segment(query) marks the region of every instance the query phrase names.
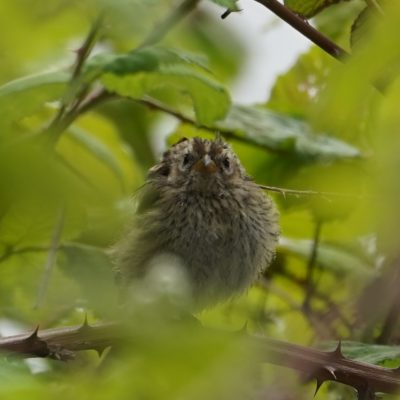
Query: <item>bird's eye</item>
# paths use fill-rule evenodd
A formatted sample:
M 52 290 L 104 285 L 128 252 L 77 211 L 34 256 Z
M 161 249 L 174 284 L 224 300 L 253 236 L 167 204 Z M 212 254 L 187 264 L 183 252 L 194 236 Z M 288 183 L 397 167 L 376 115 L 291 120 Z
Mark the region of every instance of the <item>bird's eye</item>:
M 182 163 L 183 166 L 187 166 L 193 159 L 193 156 L 189 153 L 187 153 L 186 155 L 185 153 Z
M 228 157 L 225 157 L 222 162 L 223 162 L 223 166 L 227 169 L 231 168 L 230 167 L 230 161 Z

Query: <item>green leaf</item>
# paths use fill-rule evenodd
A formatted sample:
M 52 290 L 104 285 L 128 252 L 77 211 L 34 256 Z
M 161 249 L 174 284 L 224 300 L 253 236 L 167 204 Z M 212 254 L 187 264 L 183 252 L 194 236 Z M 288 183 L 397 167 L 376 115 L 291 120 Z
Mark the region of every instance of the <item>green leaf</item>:
M 228 9 L 231 11 L 240 11 L 240 10 L 237 5 L 237 1 L 239 0 L 211 0 L 212 2 Z
M 12 122 L 28 116 L 42 107 L 43 103 L 56 100 L 64 93 L 65 87 L 69 79 L 69 75 L 65 72 L 58 71 L 44 74 L 30 76 L 12 81 L 0 87 L 0 121 L 5 122 L 5 121 Z
M 361 157 L 360 151 L 356 148 L 344 142 L 329 136 L 320 134 L 313 133 L 310 128 L 305 122 L 272 112 L 265 109 L 253 106 L 245 106 L 233 105 L 225 120 L 217 123 L 216 127 L 222 131 L 233 131 L 238 135 L 247 140 L 258 145 L 264 146 L 274 151 L 281 152 L 292 153 L 305 160 L 316 160 L 323 161 L 339 159 L 349 159 Z
M 310 18 L 314 16 L 325 8 L 337 3 L 341 1 L 350 1 L 348 0 L 284 0 L 284 4 L 288 7 L 293 11 L 302 16 L 306 18 Z
M 187 95 L 192 99 L 197 122 L 200 124 L 209 124 L 225 116 L 229 108 L 230 102 L 229 95 L 221 85 L 196 71 L 183 66 L 176 66 L 172 67 L 166 67 L 151 73 L 140 73 L 133 75 L 123 75 L 123 76 L 107 73 L 102 76 L 101 81 L 107 89 L 120 95 L 136 99 L 139 99 L 148 94 L 157 97 L 157 91 L 170 90 Z
M 379 364 L 385 361 L 392 360 L 400 358 L 400 346 L 377 345 L 375 344 L 367 344 L 359 342 L 347 341 L 342 341 L 341 344 L 342 351 L 345 356 L 353 360 L 373 364 Z M 322 347 L 327 348 L 335 348 L 337 345 L 337 343 L 327 343 Z
M 197 121 L 200 124 L 207 124 L 224 117 L 229 109 L 230 101 L 227 91 L 211 77 L 206 68 L 203 58 L 195 55 L 161 47 L 151 47 L 124 54 L 103 54 L 92 59 L 85 73 L 86 79 L 91 80 L 98 76 L 101 82 L 108 90 L 131 98 L 138 99 L 150 93 L 155 97 L 161 93 L 168 93 L 183 94 L 189 96 L 192 100 Z
M 361 43 L 367 44 L 370 38 L 373 29 L 374 23 L 378 23 L 379 19 L 376 14 L 372 11 L 370 7 L 365 7 L 359 14 L 355 20 L 351 28 L 351 32 L 350 41 L 352 49 L 356 49 Z
M 342 274 L 357 274 L 365 280 L 372 277 L 374 273 L 373 267 L 352 252 L 331 244 L 323 243 L 318 245 L 317 256 L 317 262 L 325 269 Z M 313 242 L 312 240 L 291 239 L 282 237 L 279 244 L 279 251 L 307 260 L 309 259 L 312 250 Z
M 163 66 L 181 64 L 196 66 L 207 70 L 207 62 L 204 57 L 194 54 L 173 49 L 156 46 L 136 50 L 123 54 L 117 54 L 103 53 L 95 56 L 88 60 L 85 70 L 86 79 L 93 79 L 94 76 L 107 72 L 119 75 L 123 75 L 146 71 L 155 71 L 159 69 Z

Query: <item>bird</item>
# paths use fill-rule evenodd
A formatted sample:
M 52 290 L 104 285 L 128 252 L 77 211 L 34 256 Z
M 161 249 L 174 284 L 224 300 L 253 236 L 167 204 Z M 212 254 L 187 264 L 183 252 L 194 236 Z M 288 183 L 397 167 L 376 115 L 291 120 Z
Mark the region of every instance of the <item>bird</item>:
M 125 233 L 114 248 L 115 268 L 119 277 L 125 287 L 146 277 L 153 265 L 161 260 L 172 260 L 182 271 L 187 280 L 192 307 L 197 311 L 228 300 L 245 292 L 273 260 L 280 232 L 278 210 L 272 199 L 262 190 L 246 172 L 239 159 L 229 144 L 218 135 L 214 140 L 197 137 L 182 138 L 163 153 L 161 160 L 149 170 L 146 181 L 139 194 L 137 210 Z

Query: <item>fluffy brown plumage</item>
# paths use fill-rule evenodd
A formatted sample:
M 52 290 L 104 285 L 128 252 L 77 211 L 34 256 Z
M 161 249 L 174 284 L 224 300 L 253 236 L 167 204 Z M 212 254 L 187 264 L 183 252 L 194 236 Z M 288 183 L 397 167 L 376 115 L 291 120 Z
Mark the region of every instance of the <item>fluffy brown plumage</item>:
M 132 228 L 116 247 L 116 258 L 117 268 L 125 283 L 143 277 L 154 259 L 167 255 L 173 255 L 184 268 L 190 284 L 192 296 L 197 307 L 202 307 L 231 297 L 244 291 L 272 261 L 279 233 L 278 214 L 272 200 L 249 178 L 237 157 L 228 144 L 219 139 L 214 141 L 198 138 L 180 140 L 163 155 L 162 161 L 150 169 Z

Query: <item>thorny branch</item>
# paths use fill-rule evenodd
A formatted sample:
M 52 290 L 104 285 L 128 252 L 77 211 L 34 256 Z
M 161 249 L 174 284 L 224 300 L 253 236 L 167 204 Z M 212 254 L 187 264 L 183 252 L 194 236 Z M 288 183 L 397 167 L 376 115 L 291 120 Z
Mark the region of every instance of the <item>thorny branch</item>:
M 249 336 L 247 339 L 256 346 L 264 361 L 298 370 L 305 374 L 310 379 L 316 379 L 318 388 L 324 381 L 336 381 L 354 387 L 359 393 L 359 397 L 366 391 L 371 394 L 378 392 L 389 393 L 397 393 L 400 389 L 400 371 L 351 360 L 345 357 L 342 352 L 340 343 L 334 351 L 323 351 L 265 337 Z M 38 328 L 30 335 L 23 334 L 0 339 L 0 349 L 3 353 L 16 354 L 27 357 L 49 357 L 61 360 L 67 360 L 73 358 L 75 351 L 94 349 L 100 353 L 107 347 L 120 344 L 133 335 L 131 331 L 129 335 L 123 325 L 112 323 L 104 323 L 90 326 L 85 319 L 84 325 L 62 328 L 50 329 L 39 332 Z M 230 334 L 219 332 L 217 334 Z

